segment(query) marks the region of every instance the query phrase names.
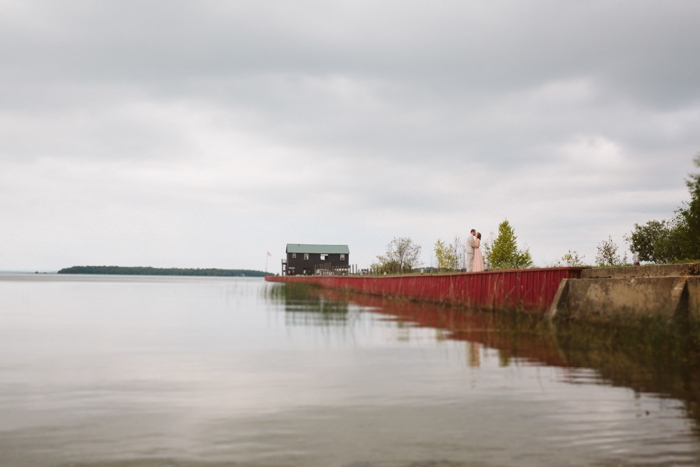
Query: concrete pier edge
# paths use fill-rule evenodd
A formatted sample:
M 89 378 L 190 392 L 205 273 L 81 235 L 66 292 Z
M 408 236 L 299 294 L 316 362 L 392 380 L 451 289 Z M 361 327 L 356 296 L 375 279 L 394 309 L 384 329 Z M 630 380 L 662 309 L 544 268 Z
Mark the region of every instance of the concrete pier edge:
M 671 265 L 655 265 L 639 267 L 609 268 L 600 268 L 584 270 L 579 279 L 563 279 L 547 312 L 549 319 L 571 319 L 591 321 L 614 319 L 636 319 L 645 317 L 660 318 L 666 320 L 700 320 L 700 263 L 695 263 Z

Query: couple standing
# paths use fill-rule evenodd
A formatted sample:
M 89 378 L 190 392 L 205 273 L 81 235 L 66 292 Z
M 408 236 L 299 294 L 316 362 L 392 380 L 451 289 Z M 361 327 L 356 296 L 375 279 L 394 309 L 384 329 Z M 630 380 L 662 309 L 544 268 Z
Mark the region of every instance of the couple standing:
M 484 265 L 483 256 L 480 250 L 481 234 L 472 229 L 467 240 L 466 255 L 466 268 L 467 272 L 480 272 L 484 271 Z

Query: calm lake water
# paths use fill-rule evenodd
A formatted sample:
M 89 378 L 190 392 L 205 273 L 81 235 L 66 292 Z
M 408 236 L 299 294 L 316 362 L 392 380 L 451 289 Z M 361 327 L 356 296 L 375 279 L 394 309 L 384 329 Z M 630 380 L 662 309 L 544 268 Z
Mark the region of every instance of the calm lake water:
M 700 465 L 700 372 L 697 331 L 685 327 L 620 331 L 577 325 L 554 325 L 527 317 L 474 312 L 322 291 L 268 285 L 260 279 L 104 276 L 0 275 L 0 465 L 74 465 L 147 466 L 215 465 L 258 466 L 399 466 Z

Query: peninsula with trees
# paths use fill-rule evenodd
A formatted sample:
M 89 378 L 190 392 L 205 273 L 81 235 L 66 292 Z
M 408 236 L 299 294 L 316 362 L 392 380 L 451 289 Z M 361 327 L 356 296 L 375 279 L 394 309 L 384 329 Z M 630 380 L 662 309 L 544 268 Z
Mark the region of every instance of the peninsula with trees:
M 100 266 L 99 266 L 75 266 L 59 270 L 57 274 L 91 274 L 114 275 L 142 275 L 165 276 L 201 276 L 224 277 L 263 277 L 267 275 L 274 275 L 263 271 L 243 269 L 229 269 L 207 268 L 203 269 L 195 268 L 165 268 L 143 267 Z

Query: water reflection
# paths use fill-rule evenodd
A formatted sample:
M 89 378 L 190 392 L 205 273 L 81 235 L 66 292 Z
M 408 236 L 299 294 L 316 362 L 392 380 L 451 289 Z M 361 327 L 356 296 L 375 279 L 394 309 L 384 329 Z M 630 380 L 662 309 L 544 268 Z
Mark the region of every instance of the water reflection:
M 347 326 L 356 314 L 350 311 L 350 302 L 332 292 L 303 284 L 296 284 L 289 286 L 277 284 L 262 290 L 263 296 L 270 301 L 282 303 L 285 313 L 285 324 L 289 325 L 310 326 Z
M 483 349 L 496 349 L 500 367 L 507 367 L 515 361 L 520 365 L 531 363 L 562 368 L 562 380 L 572 384 L 595 383 L 629 388 L 638 393 L 654 394 L 681 400 L 689 418 L 695 421 L 694 430 L 700 435 L 700 330 L 698 323 L 682 322 L 668 323 L 651 321 L 616 327 L 576 322 L 551 322 L 541 317 L 518 313 L 500 313 L 478 312 L 457 308 L 320 289 L 287 285 L 272 287 L 270 296 L 285 303 L 285 310 L 293 316 L 302 313 L 304 323 L 353 325 L 348 319 L 349 311 L 353 306 L 381 315 L 385 321 L 395 323 L 399 341 L 410 341 L 412 327 L 433 329 L 436 343 L 445 340 L 466 342 L 465 364 L 476 369 L 481 365 Z M 303 303 L 312 304 L 304 308 Z
M 261 280 L 229 278 L 66 278 L 45 276 L 41 278 L 0 278 L 0 465 L 111 465 L 372 466 L 377 467 L 507 465 L 700 465 L 700 440 L 692 429 L 697 382 L 697 345 L 692 329 L 653 328 L 619 331 L 561 323 L 553 326 L 537 317 L 479 313 L 366 296 L 348 296 L 331 291 L 272 287 Z
M 470 367 L 478 368 L 481 362 L 480 353 L 480 348 L 477 342 L 468 342 L 466 346 L 467 352 L 467 361 Z

